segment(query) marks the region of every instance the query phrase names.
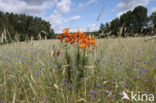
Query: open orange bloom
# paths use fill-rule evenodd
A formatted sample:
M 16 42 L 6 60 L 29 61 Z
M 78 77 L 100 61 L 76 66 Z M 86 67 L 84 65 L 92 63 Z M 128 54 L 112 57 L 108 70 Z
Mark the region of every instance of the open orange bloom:
M 97 45 L 95 45 L 94 48 L 95 50 L 97 47 Z
M 91 38 L 90 40 L 90 44 L 93 45 L 96 43 L 95 38 Z
M 76 38 L 78 35 L 78 33 L 74 33 L 73 35 L 73 39 L 77 39 Z
M 81 32 L 79 36 L 81 39 L 86 37 L 87 36 L 83 33 L 85 32 Z
M 87 40 L 86 38 L 83 38 L 82 41 L 83 42 L 85 43 Z
M 72 39 L 68 37 L 67 39 L 66 37 L 66 43 L 70 42 Z
M 70 39 L 73 35 L 72 34 L 68 34 L 68 36 Z
M 77 42 L 79 42 L 81 38 L 77 38 Z
M 80 43 L 80 47 L 82 48 L 86 48 L 86 43 Z
M 69 28 L 68 28 L 64 29 L 63 33 L 64 31 L 63 35 L 66 37 L 67 36 L 69 32 Z
M 62 37 L 62 35 L 58 35 L 57 37 L 61 39 Z

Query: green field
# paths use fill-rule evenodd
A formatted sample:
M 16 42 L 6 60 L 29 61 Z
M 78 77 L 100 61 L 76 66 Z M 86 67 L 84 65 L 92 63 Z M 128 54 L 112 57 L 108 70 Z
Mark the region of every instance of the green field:
M 118 38 L 98 39 L 97 44 L 98 48 L 94 50 L 87 48 L 84 55 L 84 51 L 81 47 L 80 50 L 79 61 L 77 61 L 77 44 L 71 45 L 61 44 L 59 40 L 53 40 L 31 41 L 28 43 L 23 42 L 19 43 L 7 44 L 0 46 L 0 102 L 5 103 L 86 103 L 130 103 L 130 101 L 122 98 L 123 97 L 122 92 L 125 91 L 129 96 L 132 91 L 135 93 L 146 94 L 152 94 L 156 96 L 156 43 L 156 39 L 144 41 L 145 38 L 137 37 L 139 38 Z M 52 53 L 59 50 L 61 54 L 58 56 L 54 55 L 53 57 Z M 144 101 L 142 103 L 151 103 L 144 98 Z M 78 72 L 79 68 L 83 69 L 83 76 L 81 71 Z M 74 65 L 79 62 L 80 66 Z M 140 103 L 140 102 L 133 101 L 133 103 Z M 156 102 L 156 97 L 154 98 Z

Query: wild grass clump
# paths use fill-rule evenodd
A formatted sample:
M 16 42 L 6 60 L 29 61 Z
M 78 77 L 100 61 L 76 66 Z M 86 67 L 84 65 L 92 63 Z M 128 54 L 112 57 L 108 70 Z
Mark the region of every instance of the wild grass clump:
M 9 102 L 17 103 L 21 102 L 30 103 L 83 103 L 87 102 L 90 103 L 94 102 L 99 103 L 111 103 L 115 102 L 128 103 L 131 101 L 124 99 L 122 100 L 123 95 L 121 94 L 124 90 L 129 96 L 131 92 L 139 93 L 152 94 L 156 95 L 156 64 L 155 66 L 156 58 L 156 40 L 144 41 L 144 38 L 127 38 L 105 39 L 99 39 L 93 42 L 93 46 L 88 44 L 84 42 L 80 43 L 82 39 L 78 42 L 71 43 L 73 39 L 69 41 L 65 39 L 69 36 L 68 34 L 65 38 L 62 34 L 61 40 L 51 40 L 35 41 L 31 41 L 34 43 L 16 43 L 8 45 L 1 45 L 0 50 L 0 101 L 5 103 Z M 97 49 L 95 46 L 95 42 L 98 47 Z M 79 34 L 78 34 L 76 38 L 79 38 Z

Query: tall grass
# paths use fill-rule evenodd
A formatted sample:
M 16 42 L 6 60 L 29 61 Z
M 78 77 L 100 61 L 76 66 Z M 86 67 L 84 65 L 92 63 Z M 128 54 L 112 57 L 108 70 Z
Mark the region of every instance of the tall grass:
M 64 49 L 64 46 L 57 40 L 52 40 L 34 41 L 30 43 L 16 43 L 8 45 L 4 45 L 0 46 L 0 101 L 7 103 L 13 102 L 14 103 L 55 103 L 82 103 L 86 102 L 91 103 L 112 103 L 116 102 L 123 103 L 130 103 L 126 100 L 122 100 L 121 92 L 125 91 L 129 95 L 131 91 L 156 95 L 156 40 L 144 41 L 144 38 L 118 38 L 116 39 L 101 39 L 97 40 L 98 49 L 91 53 L 87 54 L 88 60 L 86 65 L 82 67 L 84 75 L 82 79 L 76 79 L 81 75 L 82 71 L 77 70 L 78 66 L 74 63 L 76 63 L 76 58 L 77 50 L 73 46 L 67 45 L 68 49 Z M 58 56 L 53 56 L 51 53 L 59 50 L 62 53 Z M 72 82 L 68 81 L 67 70 L 70 70 L 70 77 Z M 81 48 L 80 52 L 82 55 L 83 51 Z M 77 85 L 80 80 L 81 85 Z M 80 56 L 83 58 L 83 55 Z

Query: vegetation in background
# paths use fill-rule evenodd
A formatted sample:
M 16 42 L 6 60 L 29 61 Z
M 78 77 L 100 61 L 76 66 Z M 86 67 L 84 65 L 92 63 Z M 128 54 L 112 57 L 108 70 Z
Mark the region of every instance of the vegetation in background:
M 99 33 L 103 33 L 102 34 L 98 36 L 100 37 L 104 37 L 113 36 L 117 37 L 120 36 L 124 37 L 129 36 L 150 36 L 155 35 L 156 31 L 156 11 L 152 13 L 150 17 L 147 16 L 147 8 L 146 8 L 142 6 L 135 7 L 133 11 L 129 10 L 129 11 L 121 15 L 120 18 L 113 19 L 110 23 L 106 23 L 105 25 L 103 24 L 101 24 L 100 28 Z
M 6 36 L 10 35 L 10 38 L 7 37 L 7 40 L 10 39 L 13 41 L 17 41 L 18 38 L 18 41 L 22 41 L 29 40 L 32 38 L 32 39 L 37 40 L 41 38 L 46 38 L 51 39 L 54 34 L 54 30 L 50 28 L 50 23 L 40 18 L 36 17 L 28 16 L 24 14 L 18 14 L 8 13 L 4 13 L 0 11 L 0 39 L 3 32 L 4 33 L 5 30 L 8 31 L 5 35 Z

